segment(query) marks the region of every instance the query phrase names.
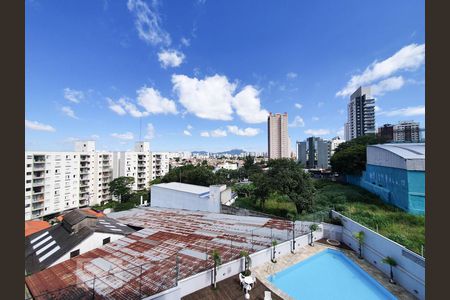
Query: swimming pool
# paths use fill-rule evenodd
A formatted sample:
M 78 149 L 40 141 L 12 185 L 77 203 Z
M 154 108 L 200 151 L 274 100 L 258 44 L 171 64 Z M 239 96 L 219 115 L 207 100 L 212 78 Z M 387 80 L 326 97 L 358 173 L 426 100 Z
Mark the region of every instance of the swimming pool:
M 327 249 L 315 255 L 282 271 L 269 276 L 268 280 L 278 288 L 295 299 L 308 300 L 325 300 L 329 299 L 338 300 L 342 299 L 349 300 L 361 300 L 398 299 L 385 288 L 375 280 L 355 263 L 348 258 L 343 253 L 331 249 Z

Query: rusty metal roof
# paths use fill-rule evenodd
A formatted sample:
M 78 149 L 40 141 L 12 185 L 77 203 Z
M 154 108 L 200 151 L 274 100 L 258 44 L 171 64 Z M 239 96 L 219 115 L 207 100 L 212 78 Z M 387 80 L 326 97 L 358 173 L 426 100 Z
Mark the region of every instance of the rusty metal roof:
M 292 234 L 290 221 L 258 217 L 229 215 L 216 213 L 145 207 L 107 215 L 121 223 L 144 228 L 116 241 L 73 258 L 25 278 L 26 283 L 34 297 L 41 295 L 48 295 L 59 298 L 70 299 L 95 294 L 96 299 L 127 299 L 152 295 L 175 286 L 178 260 L 178 280 L 188 277 L 212 267 L 213 263 L 208 257 L 212 250 L 218 250 L 224 263 L 239 258 L 242 250 L 253 252 L 269 247 L 273 239 L 280 241 L 288 240 Z

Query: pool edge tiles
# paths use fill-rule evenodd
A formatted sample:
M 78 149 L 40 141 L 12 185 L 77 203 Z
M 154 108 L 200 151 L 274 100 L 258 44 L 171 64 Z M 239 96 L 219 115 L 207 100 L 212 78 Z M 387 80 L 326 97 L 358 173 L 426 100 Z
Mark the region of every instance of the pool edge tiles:
M 340 251 L 328 248 L 273 274 L 268 275 L 265 279 L 275 287 L 294 299 L 298 299 L 300 290 L 309 290 L 309 292 L 301 295 L 301 300 L 307 300 L 324 299 L 319 296 L 320 292 L 324 291 L 328 287 L 330 293 L 330 297 L 324 297 L 331 299 L 348 299 L 349 295 L 338 297 L 337 293 L 343 293 L 341 287 L 345 288 L 345 285 L 351 283 L 351 290 L 359 291 L 360 294 L 351 295 L 350 298 L 355 299 L 363 299 L 366 297 L 373 299 L 398 299 L 388 289 L 369 274 L 355 262 Z M 326 281 L 327 275 L 326 270 L 326 266 L 330 266 L 330 271 L 338 271 L 336 269 L 344 268 L 342 274 L 332 273 L 337 274 L 344 286 L 325 285 L 325 282 L 332 282 L 336 285 L 334 278 L 328 281 Z M 317 278 L 314 282 L 319 282 L 320 289 L 306 284 L 302 287 L 301 283 L 305 276 L 310 277 Z M 317 289 L 318 293 L 310 294 L 313 289 Z M 320 260 L 319 264 L 313 265 L 316 260 Z M 337 259 L 335 262 L 329 259 Z M 307 268 L 309 273 L 305 275 Z M 350 282 L 346 281 L 348 277 Z M 292 279 L 297 276 L 296 280 Z M 357 278 L 351 278 L 352 276 Z

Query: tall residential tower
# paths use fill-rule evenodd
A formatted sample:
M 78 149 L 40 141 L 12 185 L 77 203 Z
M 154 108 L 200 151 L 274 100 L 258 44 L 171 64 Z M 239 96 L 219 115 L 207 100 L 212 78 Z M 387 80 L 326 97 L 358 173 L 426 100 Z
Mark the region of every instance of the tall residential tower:
M 269 159 L 288 158 L 290 157 L 290 149 L 288 131 L 288 117 L 287 113 L 282 114 L 278 113 L 274 114 L 270 113 L 268 117 L 268 155 Z
M 346 135 L 345 139 L 350 140 L 364 135 L 371 134 L 375 134 L 375 99 L 371 97 L 370 87 L 360 87 L 350 96 L 350 101 L 348 105 L 348 120 L 345 125 Z

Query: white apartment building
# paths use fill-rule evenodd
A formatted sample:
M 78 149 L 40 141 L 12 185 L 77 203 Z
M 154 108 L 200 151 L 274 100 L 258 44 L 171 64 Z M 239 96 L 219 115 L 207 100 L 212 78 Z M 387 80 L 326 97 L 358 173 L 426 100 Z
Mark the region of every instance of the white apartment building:
M 170 162 L 169 153 L 167 152 L 152 152 L 152 180 L 163 176 L 169 172 L 169 168 Z
M 345 142 L 346 141 L 342 139 L 338 136 L 332 138 L 330 142 L 330 157 L 333 156 L 334 153 L 336 149 L 340 144 Z
M 345 139 L 348 141 L 363 135 L 371 134 L 375 134 L 375 99 L 371 95 L 371 91 L 370 87 L 359 87 L 351 96 L 347 107 L 348 111 L 348 117 L 347 122 L 344 126 L 345 134 Z
M 109 183 L 112 177 L 111 170 L 111 165 L 112 153 L 108 152 L 95 152 L 95 141 L 80 141 L 75 143 L 75 151 L 71 152 L 61 152 L 29 151 L 25 152 L 25 220 L 40 218 L 67 210 L 92 205 L 99 204 L 103 201 L 111 200 L 109 189 Z
M 420 131 L 419 124 L 418 122 L 410 121 L 403 121 L 393 126 L 393 141 L 396 142 L 400 142 L 419 143 L 420 141 Z
M 287 113 L 282 114 L 278 113 L 274 114 L 270 113 L 268 117 L 268 153 L 269 159 L 288 158 L 290 157 L 290 142 L 288 134 L 288 117 Z

